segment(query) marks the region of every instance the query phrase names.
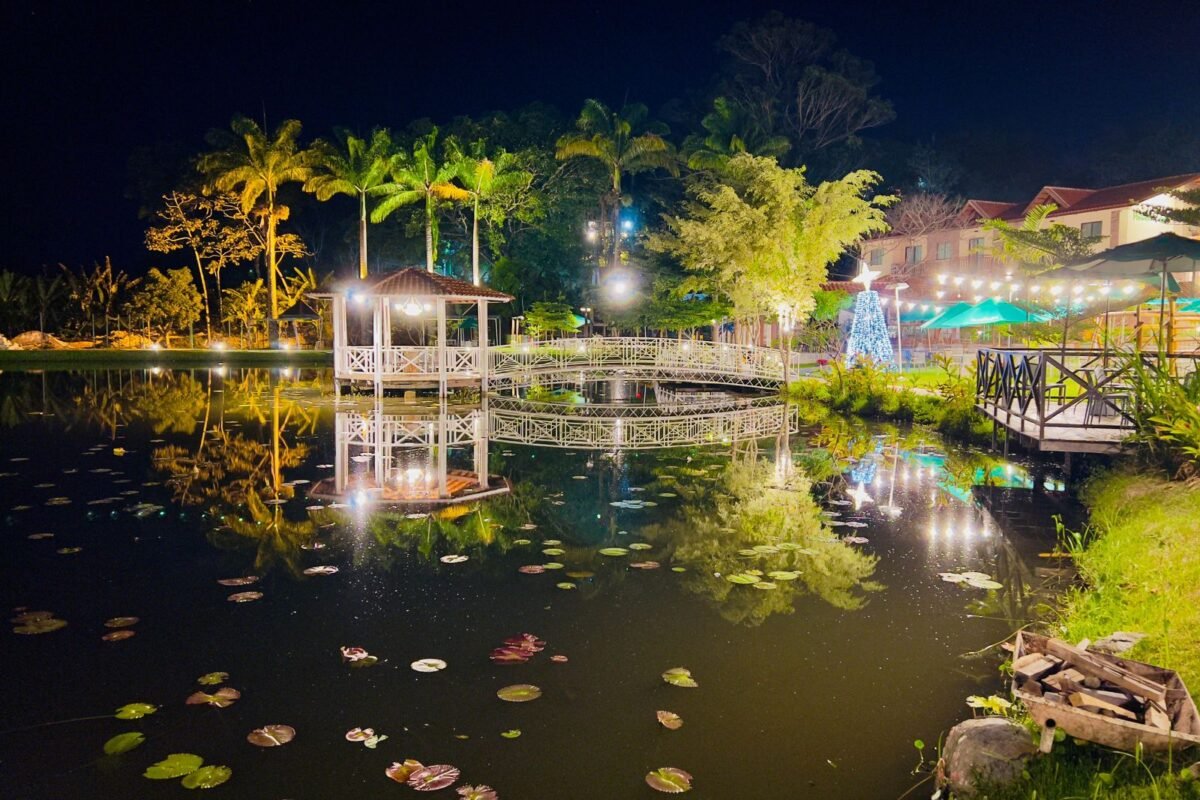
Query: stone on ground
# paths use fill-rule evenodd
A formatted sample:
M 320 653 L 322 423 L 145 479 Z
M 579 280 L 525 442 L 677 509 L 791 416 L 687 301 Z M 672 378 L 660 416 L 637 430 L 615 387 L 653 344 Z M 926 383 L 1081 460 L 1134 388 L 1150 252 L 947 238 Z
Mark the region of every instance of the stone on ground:
M 940 786 L 949 787 L 955 797 L 973 797 L 979 784 L 1005 785 L 1019 778 L 1037 749 L 1028 730 L 1021 725 L 1000 717 L 987 717 L 964 721 L 953 727 L 948 735 L 938 767 L 938 782 Z
M 1092 643 L 1089 649 L 1114 655 L 1118 655 L 1130 649 L 1148 635 L 1134 632 L 1117 631 Z

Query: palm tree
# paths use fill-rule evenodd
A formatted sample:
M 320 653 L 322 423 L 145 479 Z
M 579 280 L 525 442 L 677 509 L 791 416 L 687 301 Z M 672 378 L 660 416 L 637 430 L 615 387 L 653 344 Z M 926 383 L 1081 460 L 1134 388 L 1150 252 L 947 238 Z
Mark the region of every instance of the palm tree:
M 601 162 L 609 174 L 611 186 L 606 198 L 611 213 L 612 227 L 611 265 L 619 265 L 619 209 L 626 200 L 622 193 L 622 179 L 624 175 L 662 168 L 674 175 L 678 174 L 673 147 L 662 137 L 667 131 L 665 126 L 648 122 L 648 109 L 643 103 L 626 104 L 620 111 L 613 111 L 598 100 L 588 99 L 585 103 L 576 124 L 578 132 L 565 134 L 557 141 L 556 156 L 560 161 L 575 158 L 591 158 Z
M 529 186 L 533 178 L 532 173 L 521 168 L 518 156 L 500 149 L 493 160 L 485 156 L 484 141 L 478 141 L 472 146 L 470 154 L 463 153 L 453 139 L 447 139 L 448 158 L 455 164 L 457 176 L 470 196 L 472 207 L 472 277 L 474 285 L 481 285 L 479 261 L 479 225 L 481 217 L 488 218 L 493 225 L 502 223 L 508 211 L 497 203 L 488 203 L 495 197 L 513 193 Z
M 288 219 L 289 209 L 278 201 L 279 186 L 291 182 L 305 182 L 312 176 L 311 155 L 297 146 L 302 123 L 296 120 L 284 120 L 270 136 L 254 121 L 242 116 L 235 116 L 231 124 L 231 132 L 214 131 L 209 137 L 210 143 L 222 148 L 201 157 L 198 169 L 210 176 L 213 187 L 222 192 L 238 192 L 242 212 L 248 214 L 256 208 L 265 232 L 265 247 L 269 286 L 269 309 L 272 322 L 278 319 L 277 281 L 282 256 L 277 249 L 277 222 Z
M 11 271 L 0 271 L 0 334 L 6 331 L 19 332 L 25 325 L 30 316 L 32 303 L 29 278 Z
M 66 290 L 62 273 L 51 276 L 40 274 L 34 279 L 32 286 L 32 293 L 34 302 L 38 310 L 39 329 L 44 342 L 46 339 L 46 330 L 47 318 L 52 307 L 56 306 L 64 297 Z
M 730 157 L 742 152 L 779 159 L 790 149 L 791 144 L 787 137 L 768 135 L 757 126 L 752 116 L 736 103 L 724 97 L 716 97 L 713 102 L 713 110 L 704 116 L 700 123 L 705 132 L 703 136 L 696 134 L 688 136 L 683 145 L 684 152 L 688 154 L 688 167 L 694 170 L 719 169 L 725 165 Z
M 315 141 L 311 150 L 316 171 L 304 184 L 304 190 L 315 194 L 318 200 L 325 202 L 335 195 L 356 196 L 359 202 L 359 277 L 364 280 L 368 275 L 367 254 L 367 221 L 366 198 L 371 191 L 385 182 L 397 161 L 391 134 L 387 129 L 375 129 L 368 140 L 361 139 L 344 130 L 337 131 L 341 146 L 322 140 Z
M 428 272 L 433 272 L 437 245 L 437 206 L 441 201 L 462 202 L 470 199 L 470 193 L 451 182 L 455 176 L 454 165 L 447 160 L 439 163 L 436 158 L 436 147 L 438 131 L 436 127 L 415 141 L 411 157 L 396 160 L 391 169 L 391 181 L 375 187 L 370 193 L 384 197 L 370 214 L 371 222 L 381 222 L 398 208 L 420 202 L 425 204 L 426 265 Z

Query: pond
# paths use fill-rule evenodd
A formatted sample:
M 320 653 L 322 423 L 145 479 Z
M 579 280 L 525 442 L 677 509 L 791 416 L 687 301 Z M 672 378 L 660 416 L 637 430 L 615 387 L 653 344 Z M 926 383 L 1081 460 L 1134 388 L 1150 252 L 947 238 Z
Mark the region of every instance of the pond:
M 187 795 L 180 783 L 226 776 L 185 758 L 157 771 L 173 779 L 147 779 L 142 773 L 171 754 L 188 753 L 232 771 L 217 796 L 232 798 L 384 797 L 411 792 L 384 775 L 393 762 L 451 765 L 462 774 L 455 786 L 491 786 L 500 798 L 650 798 L 646 775 L 667 766 L 690 773 L 695 798 L 896 797 L 917 781 L 915 739 L 929 741 L 967 713 L 964 698 L 1001 690 L 997 653 L 967 655 L 998 642 L 1033 614 L 1052 572 L 1036 556 L 1054 544 L 1053 513 L 1078 513 L 1060 479 L 1040 468 L 955 447 L 927 432 L 827 421 L 778 437 L 663 449 L 589 450 L 488 441 L 487 410 L 334 397 L 326 373 L 223 369 L 21 373 L 0 374 L 0 525 L 6 553 L 0 592 L 13 620 L 0 655 L 9 693 L 0 718 L 0 748 L 7 798 L 167 798 Z M 251 731 L 277 724 L 295 732 L 283 746 L 256 747 Z M 539 687 L 532 702 L 505 702 L 497 693 L 510 685 Z M 155 707 L 139 719 L 116 719 L 114 711 L 134 702 Z M 139 744 L 124 754 L 103 755 L 106 741 L 133 732 L 112 746 Z M 253 736 L 260 745 L 289 737 L 284 728 Z M 609 399 L 642 389 L 609 386 Z M 537 691 L 503 692 L 528 701 Z

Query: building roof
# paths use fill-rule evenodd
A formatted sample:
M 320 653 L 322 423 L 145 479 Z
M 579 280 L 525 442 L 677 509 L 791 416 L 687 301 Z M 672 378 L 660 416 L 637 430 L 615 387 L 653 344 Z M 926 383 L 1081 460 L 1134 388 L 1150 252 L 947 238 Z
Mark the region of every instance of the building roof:
M 285 311 L 279 315 L 279 320 L 292 321 L 317 320 L 321 317 L 311 306 L 302 299 L 300 299 Z
M 469 282 L 417 268 L 407 268 L 348 284 L 343 288 L 370 296 L 387 296 L 425 298 L 442 297 L 448 299 L 468 301 L 480 300 L 511 301 L 514 297 L 485 286 L 476 286 Z
M 1108 209 L 1141 203 L 1161 193 L 1162 188 L 1174 189 L 1193 183 L 1200 183 L 1200 172 L 1154 179 L 1088 191 L 1086 195 L 1080 198 L 1066 208 L 1061 208 L 1050 216 L 1056 216 L 1065 213 L 1075 213 Z

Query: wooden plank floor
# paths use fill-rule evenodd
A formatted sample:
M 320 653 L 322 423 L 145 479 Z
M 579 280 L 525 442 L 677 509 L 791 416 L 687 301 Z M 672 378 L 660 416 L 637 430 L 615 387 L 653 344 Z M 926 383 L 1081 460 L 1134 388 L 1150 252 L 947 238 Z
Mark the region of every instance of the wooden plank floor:
M 1094 425 L 1084 426 L 1086 410 L 1085 404 L 1080 403 L 1055 416 L 1050 416 L 1060 407 L 1056 405 L 1047 406 L 1047 415 L 1050 420 L 1043 434 L 1039 427 L 1036 407 L 1032 406 L 1027 410 L 1023 430 L 1018 407 L 1013 403 L 1011 417 L 1005 413 L 1004 407 L 989 403 L 985 405 L 977 404 L 977 409 L 1030 446 L 1046 452 L 1117 453 L 1125 448 L 1123 440 L 1133 432 L 1131 427 L 1098 427 Z M 1120 416 L 1112 415 L 1101 418 L 1098 422 L 1104 425 L 1114 425 L 1125 420 Z

